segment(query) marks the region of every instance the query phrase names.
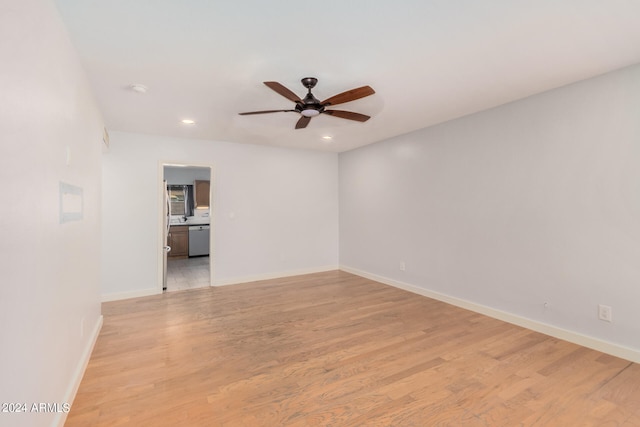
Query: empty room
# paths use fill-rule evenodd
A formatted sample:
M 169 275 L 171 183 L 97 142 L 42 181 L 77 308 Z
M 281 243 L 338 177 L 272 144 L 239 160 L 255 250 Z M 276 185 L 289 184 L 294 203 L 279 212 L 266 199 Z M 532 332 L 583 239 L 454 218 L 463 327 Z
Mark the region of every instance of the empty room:
M 0 5 L 0 140 L 3 183 L 0 307 L 0 426 L 635 426 L 640 425 L 640 50 L 640 3 L 629 1 L 328 1 L 313 3 L 278 1 L 23 0 Z

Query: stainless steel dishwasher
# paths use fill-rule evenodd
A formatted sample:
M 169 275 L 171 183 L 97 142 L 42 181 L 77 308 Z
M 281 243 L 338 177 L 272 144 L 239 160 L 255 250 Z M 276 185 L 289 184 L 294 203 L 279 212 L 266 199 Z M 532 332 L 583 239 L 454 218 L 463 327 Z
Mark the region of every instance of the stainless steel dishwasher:
M 189 257 L 198 256 L 202 256 L 209 255 L 209 249 L 210 229 L 209 225 L 194 225 L 189 227 Z

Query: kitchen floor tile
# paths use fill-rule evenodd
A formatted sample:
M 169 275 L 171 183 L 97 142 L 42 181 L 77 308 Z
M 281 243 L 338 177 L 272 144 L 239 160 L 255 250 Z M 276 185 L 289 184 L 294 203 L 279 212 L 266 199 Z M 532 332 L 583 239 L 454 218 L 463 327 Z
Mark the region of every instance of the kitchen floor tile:
M 175 260 L 168 259 L 167 270 L 167 292 L 179 290 L 192 289 L 202 287 L 206 287 L 210 285 L 209 260 L 208 256 Z

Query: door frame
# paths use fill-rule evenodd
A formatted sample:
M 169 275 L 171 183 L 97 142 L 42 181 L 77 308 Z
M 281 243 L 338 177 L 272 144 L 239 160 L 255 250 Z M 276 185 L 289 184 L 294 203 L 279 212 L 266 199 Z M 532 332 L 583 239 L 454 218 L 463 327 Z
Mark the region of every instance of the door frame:
M 209 164 L 188 162 L 176 161 L 165 161 L 161 160 L 158 162 L 157 195 L 158 205 L 157 210 L 158 214 L 157 243 L 156 247 L 158 256 L 157 258 L 158 262 L 157 285 L 158 293 L 163 293 L 163 264 L 164 248 L 165 244 L 164 239 L 163 197 L 166 190 L 164 187 L 164 166 L 188 167 L 209 168 L 209 178 L 210 182 L 209 191 L 210 208 L 209 206 L 210 229 L 209 252 L 209 276 L 210 286 L 214 286 L 215 269 L 214 244 L 215 229 L 214 224 L 215 220 L 214 209 L 215 204 L 214 193 L 214 164 Z

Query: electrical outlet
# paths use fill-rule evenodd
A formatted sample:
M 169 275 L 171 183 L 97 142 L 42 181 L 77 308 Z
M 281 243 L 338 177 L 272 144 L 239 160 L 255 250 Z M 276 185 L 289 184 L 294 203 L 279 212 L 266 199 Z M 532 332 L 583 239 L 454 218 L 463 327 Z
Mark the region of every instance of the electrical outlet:
M 402 271 L 406 271 L 406 265 L 404 261 L 401 261 L 400 264 L 399 269 Z
M 603 321 L 612 322 L 612 308 L 609 306 L 604 305 L 600 304 L 599 306 L 598 304 L 598 318 Z

